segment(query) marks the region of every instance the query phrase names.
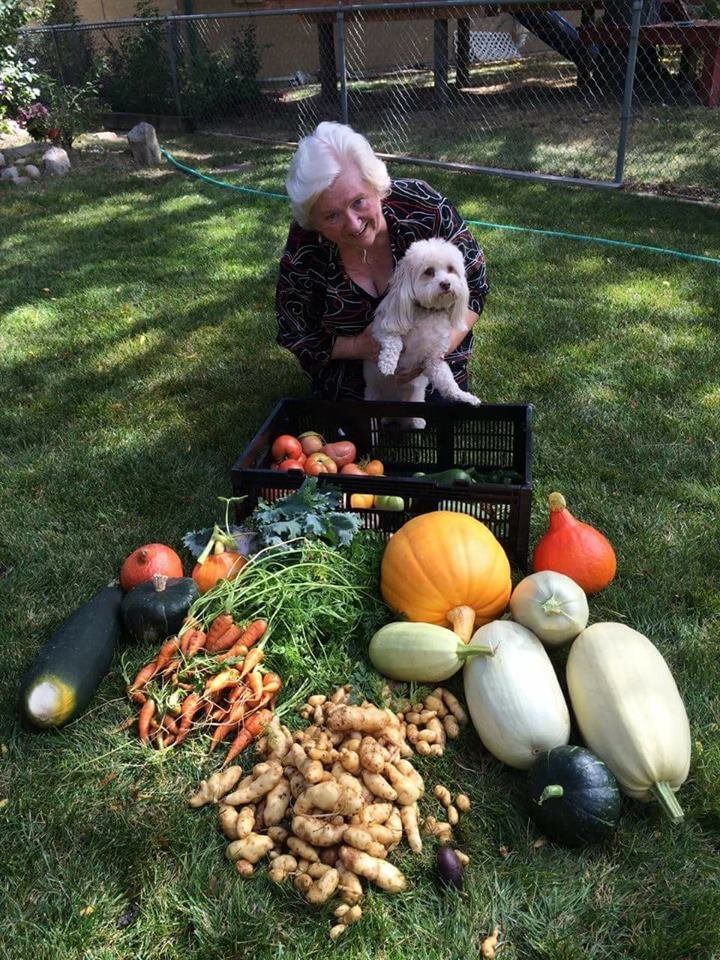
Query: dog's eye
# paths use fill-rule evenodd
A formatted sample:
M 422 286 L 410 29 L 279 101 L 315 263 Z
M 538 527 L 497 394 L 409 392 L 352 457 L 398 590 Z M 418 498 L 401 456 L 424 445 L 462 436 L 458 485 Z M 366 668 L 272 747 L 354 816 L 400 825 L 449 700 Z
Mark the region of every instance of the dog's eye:
M 447 270 L 448 273 L 452 274 L 456 272 L 453 266 L 452 265 L 448 265 Z
M 431 278 L 434 277 L 435 273 L 435 269 L 433 267 L 429 267 L 425 270 L 423 275 Z

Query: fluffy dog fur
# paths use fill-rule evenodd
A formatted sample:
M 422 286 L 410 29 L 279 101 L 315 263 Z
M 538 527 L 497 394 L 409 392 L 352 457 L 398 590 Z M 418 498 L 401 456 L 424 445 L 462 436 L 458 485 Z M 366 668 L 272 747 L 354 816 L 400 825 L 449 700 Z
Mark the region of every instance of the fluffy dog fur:
M 381 343 L 381 349 L 377 364 L 368 361 L 364 362 L 365 396 L 366 400 L 396 400 L 422 402 L 429 382 L 445 399 L 479 405 L 481 401 L 473 394 L 459 389 L 444 358 L 453 330 L 465 330 L 469 296 L 463 258 L 459 249 L 448 241 L 436 238 L 417 241 L 410 246 L 393 273 L 386 296 L 378 307 L 370 327 L 373 337 Z M 423 364 L 423 373 L 407 383 L 399 383 L 393 375 L 402 352 L 407 364 Z M 408 425 L 420 429 L 425 426 L 424 420 L 414 418 Z

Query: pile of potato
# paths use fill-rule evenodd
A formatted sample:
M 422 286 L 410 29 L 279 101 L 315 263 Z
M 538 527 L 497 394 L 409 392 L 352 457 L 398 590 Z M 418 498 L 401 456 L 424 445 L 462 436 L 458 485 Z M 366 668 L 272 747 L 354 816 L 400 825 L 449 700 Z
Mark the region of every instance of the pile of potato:
M 404 874 L 386 858 L 405 836 L 412 851 L 422 850 L 418 801 L 426 790 L 422 778 L 408 759 L 416 753 L 441 753 L 447 736 L 456 736 L 466 717 L 455 697 L 440 687 L 422 703 L 406 705 L 400 713 L 367 702 L 357 705 L 347 703 L 351 687 L 345 685 L 329 696 L 311 696 L 300 712 L 312 725 L 292 733 L 274 717 L 257 746 L 263 758 L 246 777 L 239 766 L 229 767 L 202 782 L 189 801 L 192 807 L 217 802 L 220 827 L 230 842 L 225 851 L 241 876 L 251 876 L 261 859 L 269 857 L 268 875 L 277 884 L 291 878 L 310 904 L 323 904 L 336 894 L 345 902 L 334 912 L 338 922 L 329 932 L 333 940 L 361 916 L 362 878 L 389 892 L 400 892 L 408 885 Z M 452 841 L 452 820 L 457 821 L 458 810 L 469 808 L 469 800 L 460 794 L 451 805 L 448 791 L 439 784 L 434 792 L 448 812 L 447 822 L 429 816 L 422 824 L 424 831 L 436 835 L 443 843 Z

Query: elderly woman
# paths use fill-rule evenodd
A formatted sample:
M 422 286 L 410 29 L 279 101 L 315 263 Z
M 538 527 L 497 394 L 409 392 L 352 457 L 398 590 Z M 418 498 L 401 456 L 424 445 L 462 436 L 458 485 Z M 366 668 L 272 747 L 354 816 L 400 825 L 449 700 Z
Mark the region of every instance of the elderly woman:
M 290 164 L 286 185 L 294 216 L 280 264 L 276 296 L 278 343 L 292 352 L 311 381 L 313 395 L 328 399 L 362 399 L 364 394 L 363 360 L 377 360 L 379 345 L 366 329 L 386 290 L 395 266 L 413 241 L 437 236 L 453 242 L 463 253 L 470 293 L 467 327 L 470 332 L 482 310 L 488 287 L 483 253 L 452 204 L 422 180 L 390 178 L 385 164 L 377 157 L 366 139 L 346 125 L 323 121 L 311 135 L 302 139 Z M 456 333 L 446 357 L 458 385 L 468 390 L 468 362 L 472 349 L 472 332 Z M 404 383 L 420 372 L 403 365 L 402 357 L 396 375 Z

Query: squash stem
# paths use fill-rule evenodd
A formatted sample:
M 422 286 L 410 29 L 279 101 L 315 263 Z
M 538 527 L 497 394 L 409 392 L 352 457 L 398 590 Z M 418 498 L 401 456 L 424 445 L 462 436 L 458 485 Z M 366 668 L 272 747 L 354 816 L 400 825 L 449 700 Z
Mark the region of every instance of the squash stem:
M 492 646 L 479 644 L 473 645 L 461 645 L 458 648 L 456 652 L 457 657 L 462 661 L 474 656 L 479 655 L 494 656 L 495 650 Z
M 673 824 L 679 824 L 684 818 L 684 813 L 678 801 L 674 792 L 668 782 L 657 782 L 651 786 L 651 792 L 660 804 L 664 812 L 670 819 Z
M 564 796 L 564 788 L 559 784 L 553 784 L 545 787 L 542 792 L 537 802 L 539 807 L 546 800 L 552 798 L 560 798 Z
M 460 605 L 453 608 L 447 612 L 446 617 L 453 630 L 464 644 L 468 644 L 474 632 L 475 617 L 475 613 L 474 609 L 466 605 Z

